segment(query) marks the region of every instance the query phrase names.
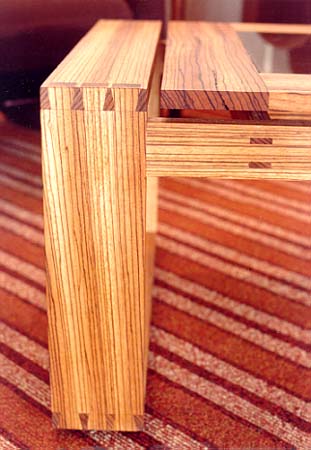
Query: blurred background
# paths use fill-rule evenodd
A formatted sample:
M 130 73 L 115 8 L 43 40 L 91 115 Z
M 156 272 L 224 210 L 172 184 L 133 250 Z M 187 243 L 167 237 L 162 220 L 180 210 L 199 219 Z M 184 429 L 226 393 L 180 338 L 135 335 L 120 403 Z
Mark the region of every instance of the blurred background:
M 0 81 L 1 85 L 0 98 L 0 110 L 9 118 L 28 127 L 39 128 L 38 99 L 39 86 L 48 75 L 92 25 L 100 18 L 155 19 L 160 19 L 164 21 L 163 35 L 165 39 L 166 22 L 170 19 L 189 20 L 266 22 L 277 23 L 311 23 L 311 0 L 305 0 L 49 0 L 48 2 L 40 0 L 16 0 L 2 1 L 0 11 L 1 28 L 0 33 Z M 258 67 L 264 71 L 310 73 L 310 57 L 311 51 L 310 36 L 272 36 L 255 33 L 240 36 Z

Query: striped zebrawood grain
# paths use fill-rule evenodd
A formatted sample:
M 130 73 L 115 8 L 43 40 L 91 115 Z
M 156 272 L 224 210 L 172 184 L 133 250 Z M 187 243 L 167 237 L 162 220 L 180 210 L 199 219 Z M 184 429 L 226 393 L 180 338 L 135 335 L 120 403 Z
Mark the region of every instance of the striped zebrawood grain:
M 158 177 L 147 177 L 146 184 L 146 266 L 145 270 L 146 278 L 145 282 L 146 302 L 146 319 L 145 328 L 146 336 L 145 343 L 146 347 L 145 358 L 145 375 L 147 375 L 149 340 L 149 336 L 152 308 L 152 295 L 154 276 L 155 254 L 155 249 L 156 235 L 158 227 Z M 159 116 L 160 110 L 160 98 L 159 94 L 163 63 L 163 54 L 164 50 L 163 45 L 159 44 L 155 59 L 148 105 L 148 117 L 155 117 Z
M 95 25 L 81 40 L 45 81 L 42 87 L 57 87 L 61 86 L 85 88 L 89 87 L 120 88 L 129 87 L 139 89 L 140 98 L 145 96 L 150 80 L 150 75 L 154 59 L 154 52 L 158 42 L 161 25 L 160 21 L 99 20 Z M 111 90 L 109 89 L 106 94 L 111 97 Z M 145 103 L 139 107 L 147 107 Z M 109 104 L 109 97 L 106 102 Z
M 160 31 L 160 22 L 144 22 L 100 21 L 75 48 L 42 86 L 41 90 L 45 241 L 48 279 L 47 285 L 51 371 L 52 408 L 54 425 L 59 428 L 118 430 L 138 431 L 143 427 L 145 380 L 149 309 L 145 295 L 145 234 L 146 230 L 145 139 L 146 110 L 153 63 Z
M 219 121 L 212 123 L 203 121 L 199 122 L 189 119 L 150 119 L 147 125 L 147 176 L 196 176 L 230 178 L 305 180 L 311 180 L 311 130 L 309 126 L 276 124 L 272 122 L 241 122 L 229 123 Z
M 161 107 L 169 109 L 228 110 L 264 111 L 268 109 L 268 92 L 266 87 L 233 28 L 228 24 L 218 23 L 171 21 L 168 26 L 168 34 L 161 91 Z
M 261 75 L 269 91 L 269 114 L 272 119 L 287 119 L 291 120 L 300 119 L 310 120 L 311 116 L 311 74 L 287 74 L 265 73 Z

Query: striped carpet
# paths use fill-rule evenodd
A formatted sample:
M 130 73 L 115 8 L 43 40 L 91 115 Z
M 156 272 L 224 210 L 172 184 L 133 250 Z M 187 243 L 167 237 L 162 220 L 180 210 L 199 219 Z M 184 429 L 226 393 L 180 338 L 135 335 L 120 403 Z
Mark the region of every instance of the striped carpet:
M 160 187 L 160 223 L 157 244 L 155 284 L 146 406 L 146 428 L 144 432 L 122 433 L 55 431 L 51 426 L 48 373 L 47 324 L 44 290 L 45 281 L 43 243 L 39 134 L 2 122 L 0 126 L 0 217 L 1 223 L 0 256 L 1 260 L 0 289 L 1 297 L 0 320 L 0 409 L 0 449 L 84 449 L 91 448 L 128 449 L 235 449 L 246 450 L 311 449 L 310 368 L 311 321 L 310 304 L 310 211 L 311 183 L 228 181 L 192 179 L 162 179 Z

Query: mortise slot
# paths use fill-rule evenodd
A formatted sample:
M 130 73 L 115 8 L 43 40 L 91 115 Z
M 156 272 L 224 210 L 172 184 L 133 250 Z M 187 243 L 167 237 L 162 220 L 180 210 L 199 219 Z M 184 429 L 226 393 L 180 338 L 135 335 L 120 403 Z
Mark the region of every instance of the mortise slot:
M 250 138 L 250 144 L 257 144 L 268 145 L 272 145 L 273 143 L 273 139 L 271 138 Z
M 249 162 L 248 166 L 250 167 L 248 168 L 261 169 L 271 169 L 272 167 L 271 163 L 269 162 L 255 162 L 251 161 L 253 162 Z

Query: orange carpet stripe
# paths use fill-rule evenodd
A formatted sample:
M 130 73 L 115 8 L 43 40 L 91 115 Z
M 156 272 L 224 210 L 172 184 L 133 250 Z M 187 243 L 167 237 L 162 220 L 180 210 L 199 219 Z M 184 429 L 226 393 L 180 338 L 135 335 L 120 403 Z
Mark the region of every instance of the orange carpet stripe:
M 306 202 L 301 202 L 276 194 L 272 191 L 268 191 L 264 189 L 258 189 L 255 184 L 251 185 L 250 180 L 226 180 L 213 179 L 208 182 L 213 186 L 221 188 L 221 192 L 226 192 L 222 189 L 228 189 L 240 196 L 241 195 L 246 197 L 251 203 L 256 202 L 260 202 L 260 206 L 265 207 L 270 211 L 276 211 L 287 216 L 294 217 L 304 220 L 308 220 L 307 215 L 311 212 L 310 205 Z M 200 180 L 204 183 L 206 181 Z
M 41 288 L 35 285 L 17 274 L 11 273 L 5 268 L 1 267 L 0 274 L 0 287 L 24 300 L 25 301 L 30 303 L 39 309 L 46 310 L 45 291 Z
M 6 153 L 10 155 L 15 157 L 24 159 L 38 165 L 40 168 L 41 162 L 41 155 L 39 154 L 35 151 L 29 151 L 29 148 L 22 147 L 18 145 L 15 145 L 12 141 L 11 145 L 7 143 L 4 143 L 0 141 L 0 149 L 1 153 Z
M 5 251 L 25 261 L 27 261 L 34 265 L 43 269 L 45 268 L 45 264 L 44 251 L 43 247 L 35 244 L 26 239 L 11 232 L 5 229 L 0 228 L 1 237 L 0 242 L 0 248 Z
M 14 155 L 9 154 L 8 152 L 0 151 L 0 164 L 4 163 L 10 166 L 15 167 L 28 173 L 35 174 L 33 175 L 40 176 L 41 174 L 41 166 L 38 164 L 28 160 L 28 161 L 23 158 L 18 158 Z
M 211 192 L 226 198 L 230 200 L 233 204 L 237 202 L 247 207 L 258 208 L 278 217 L 285 219 L 290 219 L 294 221 L 299 221 L 303 223 L 309 223 L 310 219 L 309 211 L 298 211 L 293 209 L 289 206 L 280 205 L 281 198 L 279 198 L 279 203 L 266 198 L 268 195 L 263 192 L 260 198 L 254 196 L 252 187 L 250 190 L 241 188 L 238 183 L 233 182 L 230 180 L 214 180 L 212 179 L 207 181 L 199 178 L 199 179 L 180 180 L 181 183 L 189 184 L 195 188 L 201 189 L 205 192 Z
M 1 134 L 0 141 L 9 140 L 13 139 L 13 140 L 17 139 L 21 142 L 32 143 L 33 145 L 40 146 L 41 139 L 40 138 L 40 134 L 37 130 L 33 130 L 16 124 L 12 122 L 7 121 L 3 121 L 3 119 L 0 114 L 0 128 Z
M 160 247 L 166 248 L 171 252 L 196 262 L 199 261 L 202 265 L 210 267 L 227 275 L 242 280 L 250 284 L 299 303 L 311 307 L 311 299 L 309 294 L 311 289 L 311 278 L 267 264 L 263 261 L 255 263 L 256 260 L 233 250 L 211 242 L 205 239 L 176 227 L 161 223 L 159 224 L 157 242 Z
M 7 252 L 0 250 L 0 267 L 1 265 L 9 270 L 14 272 L 18 274 L 18 276 L 22 275 L 25 280 L 34 282 L 36 284 L 42 287 L 45 287 L 46 275 L 45 270 L 38 268 L 32 264 L 14 256 Z
M 171 292 L 176 292 L 185 296 L 196 303 L 203 305 L 208 305 L 213 308 L 239 320 L 246 325 L 256 327 L 260 329 L 264 329 L 266 333 L 275 332 L 284 339 L 289 336 L 296 345 L 303 343 L 310 348 L 311 342 L 311 332 L 289 322 L 250 306 L 242 303 L 232 298 L 219 293 L 202 285 L 180 277 L 173 273 L 156 267 L 155 270 L 155 284 L 161 286 L 167 287 Z
M 4 344 L 17 353 L 27 358 L 35 363 L 47 372 L 49 369 L 49 359 L 48 350 L 40 344 L 36 342 L 29 337 L 12 328 L 4 323 L 0 321 L 0 342 Z
M 255 375 L 271 383 L 304 400 L 311 400 L 311 384 L 305 383 L 311 375 L 311 370 L 295 364 L 242 339 L 206 322 L 204 322 L 188 314 L 155 299 L 156 306 L 153 313 L 152 323 L 158 327 L 163 329 L 201 348 L 239 368 L 246 370 Z
M 10 175 L 5 173 L 2 172 L 4 171 L 0 171 L 0 181 L 1 185 L 4 185 L 9 188 L 12 188 L 17 191 L 21 192 L 25 195 L 29 195 L 36 198 L 41 199 L 42 195 L 42 191 L 40 187 L 34 186 L 27 182 L 27 184 L 22 180 L 18 180 Z
M 197 440 L 193 433 L 186 434 L 190 430 L 184 430 L 184 427 L 179 427 L 175 424 L 171 424 L 167 419 L 163 420 L 157 410 L 153 415 L 154 410 L 146 405 L 145 422 L 145 432 L 149 434 L 164 443 L 167 447 L 172 449 L 177 448 L 184 450 L 206 450 L 206 445 L 202 443 Z
M 252 285 L 224 274 L 215 270 L 211 267 L 204 266 L 158 247 L 156 254 L 156 263 L 158 267 L 174 273 L 184 278 L 202 285 L 224 295 L 268 313 L 273 314 L 303 328 L 310 328 L 311 324 L 310 309 L 303 305 L 280 297 L 276 295 Z
M 297 257 L 283 253 L 260 243 L 256 243 L 256 254 L 254 251 L 254 242 L 242 237 L 218 228 L 209 224 L 197 220 L 192 216 L 190 210 L 187 216 L 178 212 L 178 206 L 169 205 L 169 210 L 166 209 L 168 204 L 160 201 L 159 218 L 160 222 L 176 226 L 176 223 L 180 229 L 185 230 L 226 247 L 237 250 L 242 253 L 257 259 L 259 266 L 261 260 L 263 260 L 286 269 L 291 270 L 306 276 L 311 276 L 311 267 L 306 265 L 304 261 Z M 175 213 L 171 214 L 173 209 L 175 209 Z
M 293 416 L 301 418 L 311 426 L 311 411 L 308 410 L 308 403 L 274 386 L 272 386 L 262 379 L 252 376 L 247 372 L 236 367 L 209 353 L 204 351 L 197 346 L 190 343 L 155 326 L 151 326 L 151 343 L 171 353 L 174 357 L 177 355 L 192 364 L 207 371 L 225 381 L 227 381 L 257 396 L 282 408 L 286 414 L 291 413 Z M 242 398 L 245 394 L 240 394 Z
M 150 361 L 151 367 L 171 382 L 175 383 L 187 391 L 198 396 L 211 403 L 224 412 L 229 413 L 235 416 L 237 420 L 250 426 L 258 427 L 267 433 L 291 444 L 306 449 L 311 442 L 310 429 L 304 431 L 299 429 L 289 422 L 285 423 L 275 415 L 253 403 L 218 384 L 196 373 L 183 365 L 181 361 L 173 361 L 165 357 L 168 353 L 164 351 L 158 354 L 151 353 Z
M 41 149 L 40 142 L 35 143 L 28 139 L 23 139 L 12 137 L 5 137 L 1 136 L 0 141 L 0 145 L 9 146 L 11 149 L 11 147 L 19 149 L 26 151 L 34 156 L 41 156 Z
M 307 182 L 302 181 L 296 182 L 288 182 L 279 180 L 274 182 L 274 183 L 282 188 L 282 189 L 290 191 L 289 196 L 291 192 L 294 195 L 299 195 L 303 194 L 305 200 L 303 201 L 309 201 L 311 190 L 311 181 L 305 181 Z
M 270 335 L 259 329 L 246 324 L 222 312 L 193 301 L 186 296 L 174 292 L 162 286 L 156 285 L 154 289 L 154 294 L 157 299 L 173 307 L 220 329 L 225 332 L 230 333 L 269 352 L 271 352 L 282 358 L 305 367 L 311 370 L 310 349 L 310 345 L 308 350 L 278 337 Z
M 276 197 L 282 197 L 285 199 L 290 199 L 297 202 L 303 204 L 308 207 L 310 203 L 311 187 L 311 181 L 309 185 L 310 189 L 309 193 L 300 191 L 294 188 L 301 183 L 299 182 L 289 182 L 282 184 L 275 181 L 269 180 L 239 180 L 238 182 L 246 186 L 257 188 L 259 192 L 264 191 L 268 192 L 272 194 Z
M 268 435 L 263 431 L 237 420 L 228 413 L 226 414 L 223 410 L 201 398 L 186 391 L 179 386 L 169 381 L 155 372 L 149 372 L 148 381 L 148 385 L 147 404 L 153 408 L 159 410 L 168 417 L 173 420 L 178 422 L 189 430 L 194 432 L 202 438 L 207 440 L 207 448 L 210 441 L 218 447 L 227 448 L 247 448 L 252 446 L 256 442 L 259 448 L 277 448 L 276 446 L 284 445 L 280 448 L 288 448 L 284 442 L 278 439 Z M 226 432 L 222 432 L 225 428 Z
M 9 177 L 13 180 L 17 181 L 22 182 L 30 186 L 40 188 L 42 189 L 42 181 L 41 176 L 32 174 L 29 173 L 19 169 L 10 165 L 5 164 L 1 161 L 0 168 L 0 173 Z
M 26 222 L 11 216 L 7 214 L 0 214 L 0 227 L 12 232 L 16 235 L 21 236 L 32 242 L 34 244 L 39 245 L 43 247 L 44 240 L 42 230 L 27 223 Z
M 38 409 L 27 401 L 19 396 L 8 387 L 0 383 L 0 393 L 2 401 L 7 405 L 6 408 L 2 408 L 0 419 L 0 424 L 10 432 L 17 436 L 27 445 L 33 450 L 40 450 L 44 449 L 55 450 L 59 449 L 60 447 L 80 450 L 91 442 L 84 438 L 79 438 L 77 434 L 69 431 L 65 432 L 60 432 L 52 428 L 51 419 Z
M 1 198 L 11 202 L 19 206 L 29 210 L 36 213 L 42 214 L 42 200 L 25 194 L 24 193 L 10 188 L 0 183 Z
M 221 207 L 204 202 L 194 198 L 189 198 L 184 195 L 161 188 L 160 193 L 160 205 L 165 204 L 167 209 L 169 204 L 172 211 L 172 207 L 176 208 L 176 212 L 183 211 L 183 215 L 188 215 L 190 210 L 193 217 L 204 223 L 213 225 L 217 228 L 230 232 L 237 236 L 246 238 L 250 240 L 255 248 L 257 243 L 262 244 L 287 254 L 297 256 L 301 259 L 307 259 L 306 250 L 310 250 L 310 240 L 306 236 L 302 236 L 278 226 L 272 225 L 254 218 L 247 217 L 236 212 L 230 211 Z
M 47 346 L 47 317 L 46 312 L 35 307 L 29 303 L 22 300 L 15 295 L 0 288 L 0 296 L 1 300 L 5 306 L 0 308 L 0 320 L 2 320 L 8 325 L 30 337 L 42 345 Z
M 43 220 L 41 214 L 37 214 L 25 209 L 5 200 L 0 199 L 0 205 L 1 213 L 25 224 L 27 224 L 37 229 L 43 230 Z
M 263 220 L 271 224 L 280 226 L 303 235 L 309 236 L 308 225 L 306 222 L 295 220 L 289 217 L 284 216 L 277 213 L 271 214 L 271 211 L 267 211 L 267 210 L 258 206 L 243 203 L 236 201 L 234 202 L 228 199 L 224 196 L 209 191 L 205 191 L 201 188 L 195 187 L 189 184 L 193 180 L 185 181 L 183 180 L 178 182 L 174 179 L 164 178 L 160 180 L 162 186 L 173 191 L 208 202 L 213 205 L 217 205 L 230 210 L 241 213 L 248 216 Z M 208 181 L 206 181 L 206 185 L 208 186 Z
M 29 450 L 29 448 L 17 438 L 2 427 L 1 429 L 0 442 L 0 448 L 4 450 Z

